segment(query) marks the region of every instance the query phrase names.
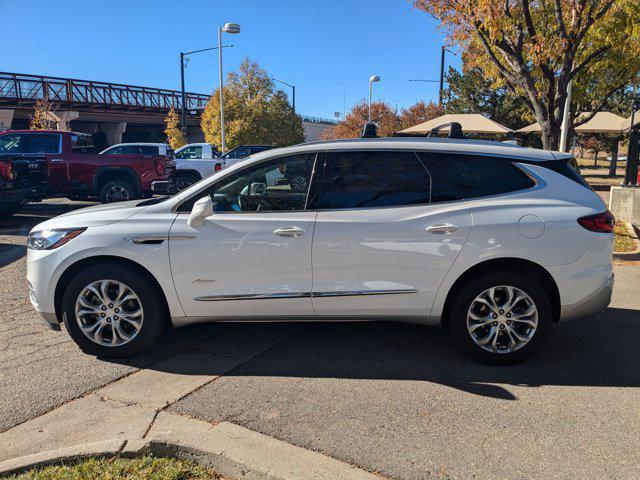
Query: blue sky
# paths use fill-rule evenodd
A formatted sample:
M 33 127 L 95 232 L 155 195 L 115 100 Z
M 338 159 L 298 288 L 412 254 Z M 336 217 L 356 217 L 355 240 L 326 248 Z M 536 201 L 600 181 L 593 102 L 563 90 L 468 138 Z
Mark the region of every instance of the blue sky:
M 236 68 L 245 56 L 257 61 L 275 77 L 296 85 L 296 100 L 298 113 L 331 118 L 335 111 L 342 111 L 343 100 L 342 89 L 335 82 L 345 83 L 347 108 L 359 99 L 368 96 L 368 77 L 376 73 L 383 79 L 374 88 L 374 96 L 402 109 L 420 99 L 437 100 L 437 84 L 408 82 L 412 78 L 438 79 L 441 47 L 444 37 L 430 16 L 412 9 L 410 0 L 269 0 L 110 0 L 103 2 L 80 0 L 0 0 L 0 18 L 4 40 L 0 62 L 0 71 L 39 74 L 179 89 L 179 52 L 217 46 L 216 26 L 232 21 L 241 24 L 242 32 L 238 35 L 226 35 L 225 41 L 237 45 L 224 51 L 225 71 Z M 217 52 L 195 54 L 187 66 L 186 77 L 187 90 L 209 94 L 218 84 Z M 449 55 L 446 61 L 459 68 L 460 59 Z

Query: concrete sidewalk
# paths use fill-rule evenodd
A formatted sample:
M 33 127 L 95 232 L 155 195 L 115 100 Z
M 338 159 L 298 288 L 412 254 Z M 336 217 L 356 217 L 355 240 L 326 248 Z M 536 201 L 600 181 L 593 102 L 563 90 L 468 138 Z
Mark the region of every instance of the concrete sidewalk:
M 213 424 L 166 412 L 166 408 L 201 387 L 218 379 L 220 375 L 235 368 L 295 332 L 301 327 L 270 328 L 251 340 L 241 325 L 202 343 L 199 352 L 183 353 L 155 365 L 153 369 L 140 370 L 93 392 L 19 425 L 0 434 L 0 475 L 20 471 L 35 465 L 91 455 L 133 455 L 146 452 L 162 455 L 175 455 L 196 460 L 231 478 L 278 479 L 380 479 L 376 475 L 318 453 L 297 447 L 228 422 Z M 230 355 L 226 346 L 241 339 L 247 344 L 241 355 Z M 215 373 L 193 374 L 194 370 L 205 364 L 215 366 Z

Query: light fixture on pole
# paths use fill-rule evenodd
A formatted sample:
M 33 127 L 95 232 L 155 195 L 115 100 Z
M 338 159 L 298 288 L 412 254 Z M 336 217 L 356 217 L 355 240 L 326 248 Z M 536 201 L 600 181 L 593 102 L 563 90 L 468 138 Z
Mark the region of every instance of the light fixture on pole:
M 295 108 L 295 101 L 296 89 L 295 85 L 290 84 L 288 83 L 272 77 L 272 80 L 283 84 L 291 88 L 292 88 L 292 108 L 295 114 L 296 109 Z
M 380 77 L 376 75 L 372 75 L 369 80 L 369 94 L 368 115 L 368 122 L 371 122 L 371 112 L 372 92 L 372 85 L 374 82 L 378 82 L 380 81 Z
M 237 34 L 240 33 L 240 25 L 236 23 L 227 23 L 223 26 L 218 28 L 218 41 L 219 63 L 219 85 L 220 113 L 221 144 L 221 153 L 225 153 L 226 149 L 224 123 L 224 109 L 223 86 L 223 81 L 222 42 L 222 32 L 233 34 Z
M 209 51 L 216 50 L 220 47 L 212 47 L 210 48 L 201 49 L 185 52 L 180 52 L 181 83 L 181 124 L 183 132 L 186 136 L 186 111 L 187 107 L 186 103 L 185 80 L 185 73 L 186 63 L 189 59 L 189 55 L 197 53 Z M 231 44 L 229 45 L 224 45 L 223 48 L 233 47 L 235 45 Z

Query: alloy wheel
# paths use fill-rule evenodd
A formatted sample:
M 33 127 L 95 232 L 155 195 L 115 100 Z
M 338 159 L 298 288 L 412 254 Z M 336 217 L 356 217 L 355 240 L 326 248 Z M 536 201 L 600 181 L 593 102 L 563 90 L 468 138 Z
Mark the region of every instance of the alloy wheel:
M 525 292 L 513 286 L 503 285 L 493 287 L 482 292 L 472 301 L 467 313 L 466 323 L 468 332 L 475 344 L 487 351 L 495 353 L 511 353 L 525 346 L 534 336 L 538 327 L 538 310 L 532 298 Z
M 129 193 L 126 188 L 119 185 L 112 185 L 107 191 L 105 195 L 106 202 L 109 203 L 124 201 L 129 200 Z
M 137 336 L 142 327 L 144 316 L 141 300 L 138 296 L 130 287 L 119 281 L 106 279 L 96 281 L 84 287 L 77 298 L 75 306 L 75 315 L 77 323 L 85 336 L 95 343 L 103 346 L 116 347 L 129 343 Z

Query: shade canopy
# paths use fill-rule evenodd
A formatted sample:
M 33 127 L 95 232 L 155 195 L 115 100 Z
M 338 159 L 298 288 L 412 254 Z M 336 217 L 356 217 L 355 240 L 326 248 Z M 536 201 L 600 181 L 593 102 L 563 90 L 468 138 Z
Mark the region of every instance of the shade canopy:
M 589 121 L 575 128 L 576 133 L 583 134 L 594 134 L 598 133 L 609 134 L 616 134 L 622 132 L 625 119 L 611 112 L 597 112 Z M 541 133 L 540 125 L 537 122 L 520 129 L 515 133 Z M 591 113 L 589 112 L 584 112 L 578 115 L 578 121 Z
M 447 123 L 456 122 L 462 126 L 464 133 L 493 134 L 508 134 L 514 131 L 480 114 L 447 114 L 402 130 L 398 133 L 428 134 L 434 128 Z M 449 132 L 449 127 L 441 129 L 442 132 Z
M 622 130 L 624 131 L 628 131 L 631 127 L 631 116 L 630 116 L 622 122 Z M 636 126 L 640 124 L 640 110 L 639 110 L 635 112 L 634 117 L 634 126 Z

